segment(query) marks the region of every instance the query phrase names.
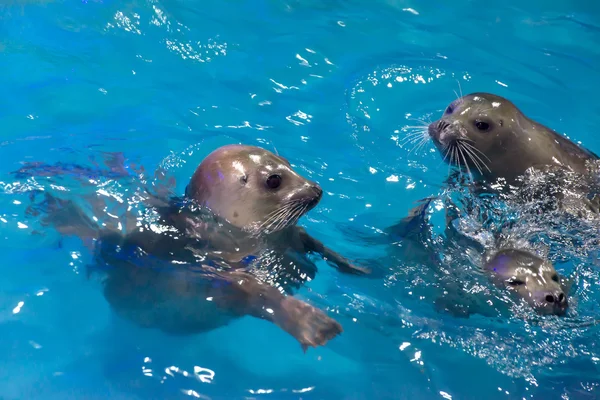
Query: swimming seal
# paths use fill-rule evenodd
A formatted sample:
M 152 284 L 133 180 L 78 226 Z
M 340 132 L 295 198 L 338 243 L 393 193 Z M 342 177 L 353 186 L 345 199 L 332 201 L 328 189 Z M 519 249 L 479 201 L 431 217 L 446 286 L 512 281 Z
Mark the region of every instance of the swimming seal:
M 216 149 L 201 162 L 192 176 L 183 197 L 174 197 L 169 200 L 150 198 L 152 214 L 147 220 L 136 215 L 128 219 L 124 234 L 113 226 L 100 226 L 78 210 L 71 201 L 52 199 L 48 220 L 61 232 L 96 241 L 96 258 L 106 266 L 104 286 L 105 297 L 118 314 L 142 326 L 154 328 L 173 334 L 189 334 L 217 328 L 240 316 L 248 315 L 272 322 L 297 339 L 304 349 L 324 344 L 342 331 L 342 326 L 323 312 L 291 295 L 293 288 L 314 277 L 317 268 L 306 255 L 316 253 L 344 273 L 365 274 L 368 270 L 355 266 L 296 225 L 297 220 L 317 205 L 322 197 L 322 190 L 318 184 L 299 175 L 284 158 L 259 147 L 240 145 L 228 145 Z M 103 205 L 94 205 L 98 213 Z
M 568 307 L 568 296 L 572 283 L 570 279 L 559 276 L 551 262 L 535 254 L 531 249 L 515 247 L 514 242 L 503 237 L 492 239 L 494 243 L 486 249 L 484 244 L 458 230 L 453 223 L 458 217 L 452 205 L 446 208 L 446 239 L 443 243 L 451 242 L 458 244 L 457 251 L 463 254 L 470 248 L 482 255 L 481 262 L 477 267 L 496 287 L 505 288 L 529 304 L 540 315 L 564 315 Z M 383 230 L 391 240 L 410 248 L 410 254 L 403 253 L 409 260 L 432 266 L 440 271 L 444 266 L 438 254 L 440 243 L 433 240 L 428 218 L 427 210 L 434 198 L 429 198 L 423 200 L 409 212 L 407 216 L 396 224 Z M 452 293 L 446 298 L 439 297 L 436 302 L 437 306 L 457 316 L 463 316 L 483 311 L 476 303 L 457 293 L 462 289 L 454 287 L 444 287 L 445 294 Z M 456 263 L 456 257 L 450 258 Z
M 596 154 L 580 146 L 549 128 L 527 117 L 508 99 L 489 93 L 474 93 L 459 98 L 448 105 L 442 117 L 428 126 L 428 133 L 435 145 L 446 161 L 468 170 L 477 179 L 493 183 L 501 178 L 508 184 L 512 184 L 529 169 L 550 166 L 562 168 L 584 175 L 588 174 L 588 162 L 599 158 Z
M 564 315 L 568 307 L 568 300 L 560 283 L 560 279 L 552 263 L 522 249 L 504 248 L 497 252 L 484 264 L 484 268 L 496 285 L 507 288 L 514 291 L 540 314 L 545 315 Z

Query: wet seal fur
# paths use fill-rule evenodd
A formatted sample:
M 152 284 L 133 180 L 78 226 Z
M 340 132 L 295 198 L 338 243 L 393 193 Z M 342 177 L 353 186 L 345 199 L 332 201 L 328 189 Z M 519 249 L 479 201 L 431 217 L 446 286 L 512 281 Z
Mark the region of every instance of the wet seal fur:
M 455 164 L 473 173 L 478 180 L 484 180 L 491 184 L 500 178 L 508 184 L 514 184 L 527 170 L 548 166 L 563 168 L 584 175 L 589 173 L 589 161 L 600 159 L 596 154 L 580 146 L 549 128 L 527 117 L 509 100 L 500 96 L 488 93 L 474 93 L 462 97 L 449 104 L 441 118 L 428 125 L 428 132 L 435 145 L 448 162 Z
M 364 274 L 370 271 L 354 265 L 296 225 L 297 220 L 318 204 L 323 194 L 320 186 L 296 173 L 286 159 L 259 147 L 239 145 L 228 145 L 216 149 L 201 162 L 191 178 L 184 197 L 165 199 L 150 196 L 145 200 L 152 212 L 149 220 L 128 213 L 124 233 L 116 223 L 100 226 L 86 215 L 71 201 L 61 200 L 48 195 L 47 219 L 60 233 L 77 235 L 84 240 L 95 242 L 96 258 L 106 266 L 104 286 L 105 297 L 118 314 L 144 327 L 155 328 L 174 334 L 189 334 L 217 328 L 238 317 L 248 315 L 272 322 L 297 339 L 304 350 L 324 344 L 342 332 L 340 324 L 318 309 L 292 296 L 292 289 L 315 276 L 316 266 L 306 255 L 316 253 L 343 272 L 353 274 Z M 97 214 L 103 212 L 103 202 L 96 202 L 93 206 Z

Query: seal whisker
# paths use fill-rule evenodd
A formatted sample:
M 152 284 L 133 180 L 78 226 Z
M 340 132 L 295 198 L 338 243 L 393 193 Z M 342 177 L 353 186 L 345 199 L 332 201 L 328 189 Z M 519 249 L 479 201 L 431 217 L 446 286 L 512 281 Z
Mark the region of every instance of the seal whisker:
M 278 226 L 277 225 L 277 230 L 281 229 L 286 226 L 288 226 L 291 222 L 295 223 L 294 219 L 294 215 L 300 210 L 304 207 L 304 204 L 298 204 L 293 207 L 290 207 L 289 212 L 284 216 L 286 217 L 282 218 Z
M 459 98 L 457 93 L 457 97 L 459 101 L 459 103 L 462 103 L 463 101 L 463 93 L 461 85 L 459 80 L 455 78 L 456 81 L 459 89 L 460 96 Z M 455 93 L 456 95 L 456 91 L 454 91 Z
M 277 214 L 273 215 L 267 219 L 260 225 L 259 225 L 258 229 L 264 231 L 268 230 L 270 227 L 277 223 L 281 217 L 283 215 L 287 212 L 287 208 L 282 208 L 284 209 L 279 209 L 279 211 Z
M 426 129 L 428 127 L 422 126 L 416 126 L 412 127 L 405 127 L 402 129 L 408 131 L 405 136 L 409 136 L 412 135 L 417 134 L 422 131 Z
M 413 147 L 418 143 L 420 143 L 423 139 L 423 137 L 416 137 L 409 141 L 404 142 L 406 143 L 400 144 L 399 145 L 400 147 L 404 147 L 407 145 L 412 145 Z
M 413 148 L 409 151 L 408 155 L 410 155 L 413 151 L 417 154 L 420 148 L 421 148 L 428 142 L 429 138 L 425 131 L 421 132 L 420 132 L 418 136 L 412 139 L 405 144 L 409 143 L 413 145 Z
M 459 174 L 462 174 L 462 170 L 460 168 L 459 159 L 459 155 L 456 144 L 454 144 L 452 148 L 453 150 L 451 162 L 451 166 L 452 165 L 456 166 L 459 172 Z M 450 170 L 449 173 L 450 175 Z
M 477 158 L 484 166 L 489 169 L 486 163 L 485 162 L 477 153 L 478 152 L 483 156 L 489 161 L 490 161 L 489 158 L 482 153 L 476 148 L 474 146 L 467 144 L 469 143 L 464 143 L 465 147 L 465 150 L 469 150 L 473 156 Z
M 444 148 L 443 146 L 443 151 L 444 155 L 443 162 L 447 159 L 450 152 L 450 148 L 449 146 L 445 146 Z
M 304 212 L 308 206 L 306 202 L 301 200 L 293 200 L 283 204 L 282 206 L 270 214 L 268 218 L 257 228 L 257 233 L 264 233 L 275 232 L 293 224 L 303 214 L 299 213 L 297 217 L 293 217 L 299 210 L 304 209 Z
M 427 137 L 423 137 L 413 150 L 415 151 L 415 154 L 418 154 L 424 147 L 428 142 L 428 138 Z
M 468 155 L 470 159 L 475 165 L 480 174 L 483 173 L 481 168 L 480 163 L 474 156 L 474 155 L 470 149 L 469 149 L 465 146 L 463 146 L 463 150 L 464 150 L 466 155 Z
M 444 159 L 444 161 L 449 154 L 450 156 L 450 158 L 448 164 L 448 176 L 450 176 L 450 171 L 454 163 L 454 157 L 455 149 L 453 145 L 447 147 L 446 156 Z
M 281 227 L 283 221 L 285 221 L 287 215 L 289 215 L 290 211 L 289 209 L 286 209 L 286 212 L 282 214 L 282 217 L 278 218 L 272 222 L 269 226 L 266 227 L 265 232 L 269 233 L 271 232 L 275 232 L 279 230 L 280 230 L 280 225 Z
M 418 122 L 426 126 L 430 124 L 431 122 L 430 120 L 429 122 L 422 119 L 416 118 L 407 118 L 407 120 L 412 121 Z
M 291 208 L 300 202 L 298 200 L 294 200 L 294 201 L 287 202 L 285 203 L 280 207 L 273 212 L 269 214 L 268 218 L 264 221 L 262 225 L 264 225 L 268 223 L 272 223 L 272 222 L 281 218 L 283 214 L 284 214 Z
M 417 141 L 422 137 L 426 135 L 426 133 L 424 130 L 419 132 L 414 132 L 409 135 L 408 135 L 399 142 L 399 145 L 402 146 L 408 143 L 413 143 Z
M 292 205 L 291 202 L 286 202 L 280 207 L 269 213 L 265 219 L 261 224 L 260 226 L 264 226 L 268 224 L 274 220 L 275 219 L 277 219 L 280 214 L 284 213 L 286 209 Z
M 469 145 L 467 148 L 468 143 L 467 145 L 465 142 L 465 148 L 464 146 L 465 151 L 468 151 L 472 159 L 477 166 L 480 162 L 488 171 L 488 172 L 492 172 L 491 171 L 489 167 L 485 162 L 485 161 L 478 156 L 473 150 L 479 150 L 474 147 Z M 480 171 L 482 174 L 482 170 L 478 167 Z M 489 162 L 489 157 L 488 160 Z
M 406 138 L 413 137 L 421 134 L 427 132 L 427 127 L 425 126 L 421 126 L 423 127 L 414 127 L 408 128 L 411 130 L 403 137 Z
M 429 136 L 425 132 L 421 132 L 420 134 L 415 137 L 411 138 L 410 140 L 406 140 L 401 144 L 398 145 L 403 148 L 406 147 L 410 147 L 408 154 L 409 155 L 414 152 L 418 154 L 423 147 L 429 142 Z
M 463 152 L 462 145 L 461 147 L 460 142 L 457 142 L 457 147 L 460 153 L 460 157 L 461 155 L 463 160 L 464 165 L 467 169 L 469 176 L 473 176 L 472 175 L 470 168 L 468 164 L 464 153 Z
M 428 126 L 428 124 L 423 124 L 421 125 L 415 125 L 405 126 L 401 129 L 426 129 Z
M 291 225 L 296 223 L 299 219 L 306 211 L 308 207 L 308 204 L 305 203 L 300 207 L 297 208 L 295 212 L 289 220 L 288 225 Z
M 489 161 L 491 161 L 487 155 L 486 155 L 480 150 L 471 144 L 469 143 L 464 143 L 469 146 L 469 148 L 473 149 L 474 150 L 478 153 L 484 157 Z
M 272 226 L 278 224 L 281 220 L 285 219 L 284 216 L 288 213 L 290 209 L 294 207 L 302 201 L 299 200 L 293 200 L 285 203 L 280 207 L 275 210 L 269 214 L 265 220 L 256 228 L 258 233 L 269 231 Z
M 286 214 L 280 219 L 278 223 L 272 231 L 277 231 L 296 222 L 301 214 L 297 211 L 305 210 L 307 206 L 306 204 L 296 204 L 295 206 L 289 207 Z

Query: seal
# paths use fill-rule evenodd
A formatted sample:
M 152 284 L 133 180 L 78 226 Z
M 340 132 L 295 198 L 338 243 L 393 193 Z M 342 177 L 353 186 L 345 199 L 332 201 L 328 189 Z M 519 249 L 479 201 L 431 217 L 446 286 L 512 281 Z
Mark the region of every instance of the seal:
M 144 199 L 151 213 L 146 219 L 130 213 L 124 221 L 126 228 L 117 230 L 117 224 L 96 223 L 70 200 L 61 200 L 47 194 L 46 221 L 54 226 L 59 232 L 95 242 L 94 251 L 100 265 L 105 265 L 104 295 L 117 313 L 141 326 L 158 329 L 171 334 L 189 334 L 217 328 L 236 318 L 247 315 L 272 322 L 297 339 L 304 350 L 324 344 L 342 332 L 342 326 L 320 310 L 294 297 L 291 290 L 315 276 L 316 266 L 307 256 L 314 252 L 342 272 L 352 274 L 367 274 L 370 270 L 356 266 L 296 225 L 298 220 L 320 202 L 323 191 L 318 184 L 299 175 L 286 159 L 259 147 L 240 145 L 227 145 L 214 150 L 198 166 L 186 187 L 185 196 L 166 199 L 149 196 Z M 97 214 L 106 208 L 102 202 L 91 205 Z
M 474 194 L 490 193 L 503 195 L 497 196 L 520 218 L 506 221 L 500 230 L 516 232 L 514 224 L 520 225 L 521 233 L 528 235 L 528 231 L 540 226 L 539 220 L 553 211 L 559 211 L 555 215 L 542 221 L 542 226 L 550 228 L 552 224 L 563 223 L 563 217 L 576 217 L 581 220 L 598 218 L 600 209 L 598 155 L 551 129 L 529 118 L 509 100 L 495 94 L 479 92 L 460 97 L 449 104 L 440 118 L 429 125 L 427 131 L 437 149 L 446 161 L 459 167 L 459 171 L 467 171 L 474 179 L 474 185 L 467 189 L 473 189 Z M 527 220 L 537 220 L 537 225 L 527 225 Z M 495 214 L 494 210 L 488 209 L 488 214 Z
M 500 96 L 488 93 L 474 93 L 459 98 L 448 105 L 442 117 L 428 125 L 428 133 L 435 145 L 446 161 L 465 169 L 477 179 L 493 183 L 502 178 L 507 184 L 512 184 L 529 169 L 547 166 L 554 166 L 585 175 L 588 173 L 588 162 L 599 158 L 596 154 L 576 144 L 564 136 L 524 115 L 511 101 Z
M 522 249 L 504 248 L 495 253 L 484 265 L 484 269 L 490 276 L 495 285 L 507 288 L 513 291 L 539 313 L 543 315 L 564 315 L 568 307 L 568 300 L 560 281 L 559 276 L 551 262 Z
M 398 251 L 401 259 L 405 262 L 433 268 L 438 274 L 429 275 L 422 269 L 419 276 L 422 279 L 434 279 L 439 276 L 442 295 L 438 295 L 435 304 L 438 311 L 446 311 L 458 317 L 464 317 L 476 313 L 491 316 L 495 315 L 486 301 L 476 298 L 474 294 L 466 292 L 462 284 L 457 284 L 455 280 L 470 279 L 461 272 L 447 265 L 444 260 L 449 259 L 453 265 L 459 264 L 459 258 L 464 257 L 471 261 L 469 254 L 471 250 L 482 256 L 475 263 L 476 272 L 481 273 L 495 286 L 507 290 L 519 299 L 525 300 L 539 315 L 565 315 L 568 305 L 568 296 L 572 283 L 571 279 L 560 276 L 550 261 L 535 254 L 533 249 L 518 246 L 515 242 L 505 238 L 493 238 L 494 243 L 483 243 L 480 231 L 468 236 L 452 224 L 459 218 L 452 206 L 446 207 L 446 234 L 435 239 L 428 218 L 430 205 L 435 198 L 431 197 L 422 200 L 399 222 L 382 230 L 382 235 L 372 242 L 381 244 L 390 243 L 388 254 L 395 255 Z

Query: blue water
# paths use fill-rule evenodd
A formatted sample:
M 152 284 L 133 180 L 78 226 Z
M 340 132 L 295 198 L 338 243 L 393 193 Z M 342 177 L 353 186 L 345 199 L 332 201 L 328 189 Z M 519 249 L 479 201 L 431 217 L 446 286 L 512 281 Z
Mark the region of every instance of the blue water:
M 478 317 L 460 319 L 434 312 L 430 299 L 414 299 L 409 285 L 345 276 L 319 262 L 319 275 L 297 294 L 329 311 L 344 327 L 344 333 L 324 346 L 304 353 L 293 338 L 269 323 L 245 318 L 212 332 L 185 337 L 174 337 L 132 326 L 114 316 L 102 294 L 99 281 L 86 278 L 85 269 L 92 257 L 78 239 L 60 237 L 24 217 L 32 182 L 9 174 L 26 162 L 64 162 L 90 166 L 101 161 L 103 152 L 122 152 L 128 161 L 152 171 L 162 164 L 176 179 L 179 192 L 200 159 L 219 145 L 236 142 L 263 146 L 287 157 L 301 173 L 318 181 L 326 192 L 321 204 L 300 221 L 311 233 L 351 259 L 366 258 L 375 251 L 347 239 L 341 229 L 366 216 L 383 214 L 391 222 L 403 217 L 417 200 L 440 191 L 448 169 L 430 143 L 419 153 L 398 145 L 413 119 L 434 120 L 460 92 L 488 91 L 510 98 L 529 116 L 600 152 L 599 124 L 600 6 L 594 1 L 539 0 L 494 2 L 470 0 L 448 2 L 404 0 L 256 0 L 84 1 L 14 0 L 0 6 L 1 217 L 2 273 L 0 284 L 0 396 L 4 399 L 218 399 L 249 398 L 286 399 L 588 399 L 599 397 L 600 372 L 597 328 L 549 329 L 532 327 L 517 319 L 499 321 Z M 594 267 L 588 267 L 572 306 L 583 316 L 596 316 L 600 299 Z M 36 184 L 49 188 L 50 183 L 39 178 Z M 67 179 L 61 188 L 74 187 Z

